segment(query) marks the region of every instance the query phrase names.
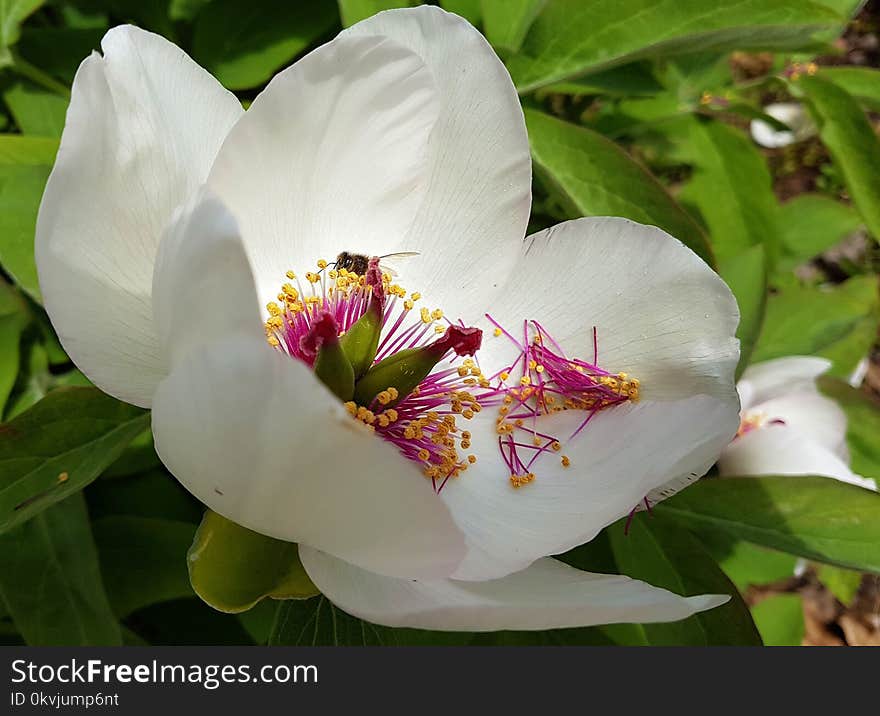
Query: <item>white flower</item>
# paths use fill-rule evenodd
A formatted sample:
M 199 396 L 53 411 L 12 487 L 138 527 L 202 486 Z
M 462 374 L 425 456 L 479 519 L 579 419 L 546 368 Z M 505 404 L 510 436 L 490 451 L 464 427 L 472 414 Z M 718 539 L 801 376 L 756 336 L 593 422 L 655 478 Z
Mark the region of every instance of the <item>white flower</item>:
M 301 559 L 318 588 L 348 612 L 382 624 L 451 629 L 548 628 L 611 622 L 675 620 L 725 602 L 726 596 L 682 597 L 623 576 L 585 573 L 548 558 L 590 539 L 669 479 L 693 480 L 707 470 L 739 425 L 734 381 L 738 311 L 728 288 L 698 257 L 663 231 L 614 218 L 571 221 L 523 240 L 530 211 L 531 166 L 522 111 L 509 75 L 484 39 L 468 23 L 433 6 L 382 13 L 347 30 L 276 76 L 245 113 L 234 97 L 167 40 L 131 27 L 113 28 L 78 71 L 60 151 L 40 209 L 36 251 L 44 302 L 65 348 L 80 368 L 105 392 L 152 410 L 156 449 L 169 470 L 208 507 L 251 529 L 300 544 Z M 381 384 L 377 364 L 359 381 L 352 400 L 338 400 L 351 394 L 352 369 L 342 370 L 337 334 L 369 314 L 384 320 L 378 358 L 445 353 L 438 366 L 411 393 Z M 343 251 L 372 256 L 416 251 L 393 279 L 375 269 L 345 274 L 346 260 L 326 264 Z M 453 327 L 479 324 L 486 333 L 481 351 L 479 333 Z M 381 393 L 363 388 L 371 375 Z
M 831 362 L 820 357 L 792 356 L 754 364 L 745 371 L 738 385 L 742 406 L 741 426 L 737 436 L 722 453 L 718 464 L 721 475 L 821 475 L 875 490 L 874 481 L 853 473 L 849 467 L 849 457 L 846 440 L 846 416 L 837 403 L 819 393 L 814 380 L 830 368 Z
M 750 129 L 753 140 L 762 147 L 769 148 L 781 148 L 809 138 L 815 135 L 817 130 L 815 124 L 801 103 L 773 103 L 764 108 L 764 113 L 790 127 L 788 130 L 780 130 L 760 119 L 753 119 L 750 124 Z

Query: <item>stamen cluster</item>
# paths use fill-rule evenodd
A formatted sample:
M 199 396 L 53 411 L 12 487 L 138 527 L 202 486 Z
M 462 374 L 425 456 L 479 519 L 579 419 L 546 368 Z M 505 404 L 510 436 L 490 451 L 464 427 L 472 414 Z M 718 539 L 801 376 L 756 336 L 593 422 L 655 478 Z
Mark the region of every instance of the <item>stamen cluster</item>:
M 265 324 L 269 344 L 312 367 L 316 361 L 314 351 L 308 349 L 314 328 L 329 315 L 336 324 L 340 338 L 355 325 L 374 301 L 381 311 L 381 333 L 372 366 L 411 349 L 437 347 L 437 362 L 434 370 L 405 396 L 393 385 L 388 386 L 365 404 L 350 400 L 344 403 L 351 416 L 394 445 L 404 456 L 422 465 L 424 473 L 439 491 L 450 477 L 457 477 L 477 460 L 475 455 L 465 453 L 470 447 L 471 433 L 461 427 L 460 421 L 470 419 L 483 408 L 482 398 L 498 398 L 499 391 L 493 390 L 472 357 L 463 357 L 474 344 L 479 346 L 478 330 L 455 326 L 445 319 L 440 309 L 415 308 L 421 297 L 418 292 L 409 292 L 394 282 L 388 272 L 377 272 L 375 261 L 363 276 L 344 269 L 328 269 L 329 263 L 318 261 L 318 271 L 305 274 L 305 285 L 290 270 L 275 303 L 267 305 L 269 316 Z M 451 333 L 462 334 L 463 348 L 448 339 Z
M 611 373 L 598 366 L 598 342 L 596 328 L 593 329 L 593 362 L 567 357 L 563 350 L 537 321 L 523 321 L 522 338 L 516 338 L 490 317 L 486 317 L 495 327 L 495 337 L 504 336 L 518 346 L 518 354 L 513 363 L 490 378 L 508 387 L 498 410 L 496 425 L 501 453 L 510 473 L 509 479 L 512 486 L 518 488 L 535 480 L 534 464 L 539 456 L 561 453 L 563 439 L 538 430 L 538 418 L 566 410 L 578 410 L 586 413 L 580 424 L 565 441 L 570 440 L 583 430 L 599 411 L 630 401 L 639 401 L 639 380 L 624 373 Z M 568 456 L 562 454 L 559 458 L 564 468 L 572 464 Z

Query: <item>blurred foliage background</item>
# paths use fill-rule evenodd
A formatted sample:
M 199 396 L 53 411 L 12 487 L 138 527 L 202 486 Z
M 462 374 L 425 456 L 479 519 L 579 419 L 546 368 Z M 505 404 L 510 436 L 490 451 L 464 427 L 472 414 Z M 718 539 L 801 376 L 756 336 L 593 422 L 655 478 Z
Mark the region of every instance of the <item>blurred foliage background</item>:
M 322 598 L 280 603 L 266 599 L 241 615 L 219 614 L 194 596 L 185 558 L 203 510 L 161 466 L 151 444 L 148 414 L 103 395 L 89 385 L 64 354 L 42 309 L 33 256 L 34 225 L 39 201 L 56 152 L 75 71 L 110 26 L 129 21 L 176 42 L 247 104 L 276 72 L 355 21 L 387 8 L 418 4 L 373 0 L 0 0 L 0 412 L 0 642 L 36 644 L 487 643 L 716 644 L 877 643 L 880 626 L 880 514 L 877 495 L 823 478 L 703 481 L 634 521 L 627 536 L 619 523 L 563 558 L 594 571 L 619 571 L 686 594 L 723 591 L 737 594 L 729 605 L 675 624 L 616 626 L 537 633 L 439 634 L 374 627 L 345 615 Z M 880 45 L 880 3 L 854 0 L 443 0 L 438 4 L 465 17 L 482 30 L 506 64 L 522 97 L 535 164 L 533 230 L 582 215 L 617 215 L 662 227 L 699 252 L 729 282 L 741 305 L 742 369 L 750 362 L 788 355 L 825 355 L 834 367 L 822 387 L 848 411 L 854 472 L 880 479 L 880 370 L 877 359 L 880 210 Z M 777 149 L 762 149 L 749 135 L 749 122 L 759 118 L 781 131 L 787 127 L 764 113 L 768 103 L 801 102 L 817 127 L 815 135 Z M 859 388 L 846 382 L 864 358 L 872 359 Z M 798 556 L 812 565 L 793 577 Z

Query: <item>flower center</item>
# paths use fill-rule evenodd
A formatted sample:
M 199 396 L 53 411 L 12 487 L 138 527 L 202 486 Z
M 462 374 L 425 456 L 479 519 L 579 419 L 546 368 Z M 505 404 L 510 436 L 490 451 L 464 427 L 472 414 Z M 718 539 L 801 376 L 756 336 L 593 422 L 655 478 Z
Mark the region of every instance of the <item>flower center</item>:
M 598 366 L 598 332 L 593 328 L 593 362 L 567 357 L 563 350 L 536 320 L 523 321 L 522 338 L 514 337 L 487 314 L 487 318 L 495 327 L 494 336 L 507 338 L 517 346 L 518 354 L 510 366 L 492 376 L 505 390 L 496 421 L 500 451 L 510 471 L 509 479 L 512 486 L 518 488 L 535 480 L 533 466 L 538 457 L 560 453 L 564 442 L 570 441 L 584 429 L 598 412 L 622 403 L 639 401 L 640 381 L 623 373 L 611 373 Z M 567 410 L 578 410 L 586 415 L 570 436 L 555 436 L 539 430 L 538 417 Z M 559 458 L 563 467 L 570 467 L 571 459 L 562 453 Z
M 742 415 L 739 429 L 738 429 L 734 439 L 740 438 L 744 435 L 757 429 L 763 428 L 769 425 L 786 425 L 785 421 L 779 418 L 772 418 L 762 411 L 745 411 Z
M 318 271 L 306 273 L 303 282 L 290 270 L 275 302 L 267 304 L 266 338 L 271 346 L 308 365 L 343 401 L 350 415 L 393 445 L 407 458 L 419 464 L 438 492 L 450 477 L 458 477 L 477 457 L 468 453 L 472 434 L 461 425 L 483 409 L 482 398 L 498 395 L 482 374 L 473 357 L 481 342 L 481 330 L 451 323 L 438 308 L 415 308 L 421 297 L 418 292 L 408 292 L 380 269 L 377 257 L 365 263 L 345 262 L 355 270 L 317 261 Z M 354 386 L 348 387 L 346 367 L 339 368 L 340 356 L 351 368 Z

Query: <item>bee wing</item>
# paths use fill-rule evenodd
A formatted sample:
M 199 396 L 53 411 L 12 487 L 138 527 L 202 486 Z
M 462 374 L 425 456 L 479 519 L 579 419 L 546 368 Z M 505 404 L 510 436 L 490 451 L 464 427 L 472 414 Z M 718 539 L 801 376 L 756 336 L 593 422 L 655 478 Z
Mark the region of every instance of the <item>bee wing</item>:
M 394 265 L 402 259 L 410 258 L 419 255 L 419 252 L 414 252 L 409 251 L 405 252 L 397 252 L 384 255 L 380 257 L 380 269 L 393 277 L 398 277 L 398 272 L 394 269 Z

